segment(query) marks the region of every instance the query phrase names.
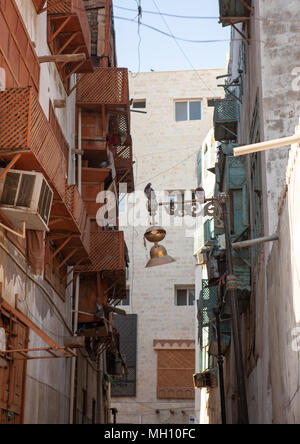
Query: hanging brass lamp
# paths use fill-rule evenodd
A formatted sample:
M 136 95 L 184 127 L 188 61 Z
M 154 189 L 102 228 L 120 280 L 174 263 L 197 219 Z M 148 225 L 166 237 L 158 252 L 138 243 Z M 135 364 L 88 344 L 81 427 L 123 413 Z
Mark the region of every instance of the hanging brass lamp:
M 150 259 L 147 264 L 145 268 L 149 268 L 157 266 L 164 265 L 176 262 L 172 257 L 168 255 L 166 248 L 159 244 L 166 236 L 166 230 L 163 228 L 158 226 L 153 226 L 146 230 L 144 237 L 150 242 L 155 243 L 150 252 Z

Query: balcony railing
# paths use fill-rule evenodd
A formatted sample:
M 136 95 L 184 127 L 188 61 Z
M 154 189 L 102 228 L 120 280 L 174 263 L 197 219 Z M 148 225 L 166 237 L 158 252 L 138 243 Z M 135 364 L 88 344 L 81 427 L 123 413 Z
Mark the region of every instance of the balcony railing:
M 119 107 L 129 107 L 128 73 L 128 70 L 123 68 L 98 68 L 92 73 L 87 74 L 83 76 L 79 76 L 79 84 L 77 90 L 77 104 L 83 107 L 88 106 L 92 107 L 101 105 L 105 105 Z
M 231 99 L 227 99 L 214 100 L 214 116 L 215 138 L 218 141 L 223 141 L 227 140 L 234 141 L 237 139 L 237 130 L 239 119 L 239 105 L 237 100 Z
M 43 173 L 54 192 L 54 203 L 51 211 L 50 226 L 57 232 L 69 233 L 74 235 L 74 242 L 68 243 L 68 248 L 78 246 L 78 255 L 83 257 L 88 255 L 89 247 L 89 240 L 85 238 L 85 232 L 87 220 L 87 215 L 84 203 L 80 196 L 76 187 L 70 187 L 66 186 L 67 170 L 67 164 L 61 146 L 56 138 L 52 128 L 46 117 L 32 88 L 18 88 L 0 91 L 0 158 L 6 161 L 11 160 L 17 154 L 22 154 L 15 166 L 19 169 L 27 171 L 35 171 Z M 64 252 L 68 255 L 66 248 Z
M 220 18 L 221 23 L 225 26 L 238 23 L 249 19 L 252 9 L 251 4 L 251 0 L 219 0 Z
M 71 75 L 75 73 L 92 72 L 93 68 L 90 57 L 91 51 L 91 37 L 90 30 L 83 0 L 66 0 L 62 1 L 52 0 L 48 0 L 47 4 L 48 18 L 48 44 L 52 55 L 85 53 L 87 61 L 83 62 L 57 63 L 58 70 L 64 82 L 65 86 Z

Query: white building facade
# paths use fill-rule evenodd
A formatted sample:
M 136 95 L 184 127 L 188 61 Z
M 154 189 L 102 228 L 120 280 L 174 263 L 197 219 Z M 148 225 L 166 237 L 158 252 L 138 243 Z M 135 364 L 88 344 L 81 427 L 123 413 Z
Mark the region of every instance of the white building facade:
M 126 396 L 126 391 L 113 393 L 112 403 L 118 410 L 118 423 L 192 423 L 194 416 L 194 390 L 192 377 L 195 370 L 195 285 L 193 249 L 195 224 L 195 218 L 176 214 L 176 206 L 173 202 L 183 197 L 190 201 L 197 186 L 197 175 L 196 160 L 203 141 L 212 126 L 213 109 L 208 107 L 208 99 L 220 96 L 216 77 L 223 74 L 223 70 L 205 70 L 198 71 L 148 73 L 132 74 L 130 80 L 130 95 L 133 100 L 132 132 L 135 149 L 135 181 L 137 193 L 127 205 L 130 222 L 135 221 L 134 226 L 129 225 L 125 230 L 131 262 L 128 284 L 130 300 L 125 308 L 129 315 L 137 315 L 136 384 L 130 396 Z M 161 243 L 176 262 L 163 266 L 144 269 L 149 259 L 150 244 L 144 245 L 144 233 L 152 222 L 147 213 L 146 199 L 143 192 L 148 183 L 152 184 L 158 201 L 170 204 L 161 207 L 155 219 L 156 224 L 162 225 L 167 232 L 167 236 Z M 136 210 L 132 218 L 132 205 Z

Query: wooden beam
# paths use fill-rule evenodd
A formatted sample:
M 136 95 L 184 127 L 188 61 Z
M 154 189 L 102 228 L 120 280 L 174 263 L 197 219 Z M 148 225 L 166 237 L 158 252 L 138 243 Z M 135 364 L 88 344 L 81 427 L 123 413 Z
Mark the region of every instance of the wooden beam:
M 63 29 L 69 22 L 72 18 L 71 14 L 70 16 L 67 17 L 61 25 L 54 33 L 54 34 L 51 35 L 50 39 L 51 43 L 54 41 L 57 36 L 61 33 Z
M 68 237 L 58 249 L 57 247 L 57 249 L 51 256 L 50 260 L 52 261 L 66 245 L 70 242 L 73 237 L 73 235 L 72 235 Z
M 13 314 L 18 320 L 29 328 L 34 332 L 48 345 L 55 350 L 59 348 L 59 347 L 55 341 L 54 341 L 32 321 L 25 315 L 18 310 L 12 307 L 8 302 L 3 299 L 0 298 L 0 307 L 2 307 L 7 311 Z M 0 291 L 1 297 L 2 295 L 2 289 L 1 287 Z
M 58 0 L 54 5 L 48 6 L 39 10 L 38 13 L 39 14 L 43 13 L 47 11 L 51 11 L 51 9 L 52 9 L 64 2 L 66 0 Z
M 47 63 L 52 62 L 56 63 L 63 62 L 69 63 L 74 62 L 78 62 L 82 63 L 87 60 L 86 59 L 86 54 L 82 53 L 78 53 L 80 54 L 68 54 L 52 55 L 42 56 L 38 57 L 39 61 L 39 63 Z
M 0 175 L 0 180 L 1 180 L 6 176 L 9 171 L 15 164 L 20 158 L 23 155 L 21 154 L 17 154 L 11 161 L 4 169 Z
M 265 237 L 254 239 L 252 239 L 240 242 L 236 242 L 232 244 L 232 248 L 235 249 L 250 247 L 263 243 L 265 243 L 279 240 L 279 236 L 276 234 L 274 235 Z
M 260 152 L 291 145 L 294 144 L 300 143 L 300 135 L 297 134 L 292 136 L 263 142 L 244 146 L 235 148 L 234 151 L 234 156 L 237 156 L 251 154 L 256 152 Z
M 82 33 L 79 30 L 78 32 L 74 32 L 64 44 L 64 45 L 60 47 L 58 53 L 57 51 L 57 55 L 63 55 L 63 51 L 67 48 L 76 37 Z
M 70 258 L 71 260 L 71 257 L 75 255 L 75 254 L 79 249 L 80 248 L 77 248 L 73 249 L 71 253 L 62 261 L 64 262 L 61 262 L 57 269 L 59 270 L 67 263 Z
M 61 109 L 66 108 L 66 100 L 60 99 L 55 99 L 53 103 L 55 109 L 56 108 Z

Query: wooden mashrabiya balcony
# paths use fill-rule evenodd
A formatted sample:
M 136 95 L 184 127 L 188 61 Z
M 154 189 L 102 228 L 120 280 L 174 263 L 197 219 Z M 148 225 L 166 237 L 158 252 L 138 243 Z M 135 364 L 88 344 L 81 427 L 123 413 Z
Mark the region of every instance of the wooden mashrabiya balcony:
M 113 143 L 112 151 L 113 151 L 118 182 L 126 182 L 128 185 L 128 192 L 134 191 L 134 183 L 132 167 L 133 163 L 132 154 L 132 142 L 130 134 L 130 106 L 129 99 L 128 70 L 124 68 L 98 68 L 94 72 L 78 76 L 77 99 L 77 105 L 83 109 L 91 111 L 94 110 L 99 112 L 100 106 L 105 116 L 109 115 L 108 130 L 111 137 L 117 141 Z
M 53 55 L 75 54 L 86 54 L 86 61 L 57 63 L 58 70 L 66 87 L 66 85 L 72 74 L 77 73 L 84 73 L 93 71 L 93 68 L 90 56 L 91 54 L 91 37 L 90 30 L 83 0 L 66 0 L 62 1 L 54 0 L 47 0 L 48 29 L 48 43 L 50 50 Z
M 54 192 L 54 198 L 49 225 L 50 231 L 49 236 L 55 237 L 55 241 L 64 256 L 68 258 L 66 262 L 68 265 L 75 264 L 81 259 L 88 262 L 89 246 L 88 231 L 87 229 L 89 222 L 85 206 L 76 186 L 67 186 L 67 163 L 62 150 L 32 88 L 16 88 L 0 91 L 0 159 L 7 163 L 13 160 L 15 168 L 20 170 L 42 172 Z

